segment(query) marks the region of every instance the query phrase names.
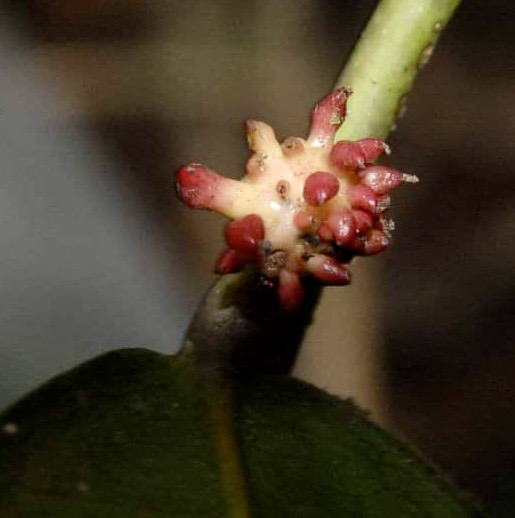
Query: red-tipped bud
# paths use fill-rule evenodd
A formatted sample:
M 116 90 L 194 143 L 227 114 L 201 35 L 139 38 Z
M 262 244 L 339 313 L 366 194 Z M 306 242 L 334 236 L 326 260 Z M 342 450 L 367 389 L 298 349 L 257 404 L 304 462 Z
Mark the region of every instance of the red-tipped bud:
M 220 274 L 227 274 L 236 272 L 242 270 L 250 261 L 248 256 L 232 248 L 228 248 L 220 255 L 216 263 L 215 268 L 215 273 Z
M 357 170 L 365 167 L 365 156 L 360 146 L 356 142 L 340 141 L 334 145 L 331 151 L 330 158 L 331 162 L 338 167 L 344 169 Z
M 375 165 L 367 168 L 360 173 L 361 182 L 369 187 L 377 194 L 385 194 L 395 189 L 402 183 L 406 181 L 415 182 L 419 180 L 413 175 L 406 175 L 395 169 L 388 167 L 379 165 Z
M 332 142 L 336 131 L 342 123 L 346 114 L 346 103 L 351 91 L 345 88 L 340 88 L 333 91 L 321 100 L 312 111 L 311 126 L 308 142 L 312 145 L 318 147 L 328 147 Z
M 316 277 L 321 282 L 326 285 L 345 285 L 350 283 L 350 274 L 347 266 L 338 262 L 337 260 L 329 256 L 320 254 L 316 254 L 307 260 L 306 269 Z
M 343 246 L 350 244 L 356 238 L 357 229 L 356 220 L 351 210 L 346 209 L 342 209 L 331 214 L 327 220 L 326 224 L 331 230 L 338 245 Z
M 333 174 L 325 172 L 315 172 L 308 176 L 305 182 L 303 192 L 304 198 L 309 205 L 316 206 L 322 205 L 334 197 L 338 193 L 339 187 L 339 183 L 337 179 Z
M 358 141 L 356 143 L 360 148 L 363 153 L 365 161 L 367 164 L 372 162 L 380 156 L 384 154 L 389 155 L 391 151 L 388 145 L 383 141 L 379 139 L 373 138 L 366 138 Z
M 347 190 L 347 194 L 348 200 L 352 208 L 359 209 L 373 213 L 377 213 L 378 209 L 379 198 L 371 188 L 366 185 L 360 184 L 356 184 L 350 186 Z
M 225 236 L 228 246 L 244 254 L 251 255 L 257 253 L 260 243 L 264 238 L 265 234 L 265 230 L 262 218 L 256 214 L 250 214 L 242 218 L 229 222 L 226 227 Z
M 368 256 L 377 254 L 387 249 L 391 242 L 391 238 L 383 232 L 379 230 L 374 229 L 369 231 L 366 235 L 356 240 L 355 245 L 356 252 L 362 255 Z
M 293 221 L 297 228 L 302 231 L 312 230 L 314 226 L 315 222 L 315 218 L 306 211 L 302 210 L 298 210 L 294 216 Z
M 321 240 L 326 241 L 332 241 L 334 239 L 334 235 L 330 227 L 327 223 L 322 223 L 318 229 L 317 234 Z
M 192 208 L 213 209 L 216 205 L 215 201 L 219 191 L 220 183 L 224 183 L 225 179 L 210 169 L 200 164 L 190 164 L 179 169 L 176 174 L 176 190 L 181 200 Z
M 359 210 L 352 210 L 352 214 L 356 223 L 356 230 L 358 234 L 362 234 L 366 232 L 372 228 L 374 224 L 374 220 L 371 214 L 365 211 Z
M 304 296 L 302 286 L 298 275 L 290 272 L 284 269 L 280 271 L 279 282 L 279 287 L 278 294 L 280 303 L 283 309 L 287 311 L 295 311 L 301 306 Z

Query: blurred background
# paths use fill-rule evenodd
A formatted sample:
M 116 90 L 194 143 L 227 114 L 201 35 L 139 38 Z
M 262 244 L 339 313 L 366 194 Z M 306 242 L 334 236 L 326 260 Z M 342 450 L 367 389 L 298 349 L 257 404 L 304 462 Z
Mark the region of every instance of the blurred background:
M 285 0 L 252 1 L 168 0 L 13 0 L 0 3 L 0 226 L 3 245 L 0 250 L 0 405 L 4 406 L 52 375 L 110 348 L 143 346 L 169 353 L 176 351 L 196 304 L 214 278 L 210 271 L 222 244 L 222 218 L 182 207 L 173 195 L 172 173 L 181 164 L 196 161 L 238 178 L 247 155 L 241 124 L 249 116 L 272 124 L 280 137 L 305 134 L 310 107 L 331 89 L 357 36 L 375 6 L 375 1 Z M 376 420 L 398 432 L 443 467 L 459 484 L 488 501 L 494 516 L 515 516 L 515 239 L 514 113 L 513 2 L 469 0 L 463 3 L 409 97 L 406 110 L 389 139 L 396 168 L 419 175 L 421 183 L 396 192 L 392 213 L 396 221 L 395 246 L 379 259 L 355 263 L 352 287 L 327 290 L 298 361 L 295 374 L 335 394 L 354 397 Z

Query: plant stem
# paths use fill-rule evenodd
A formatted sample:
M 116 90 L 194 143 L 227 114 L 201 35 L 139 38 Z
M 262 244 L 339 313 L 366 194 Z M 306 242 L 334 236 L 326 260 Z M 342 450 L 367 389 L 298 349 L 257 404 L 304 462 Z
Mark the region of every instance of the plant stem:
M 347 117 L 345 122 L 336 135 L 336 140 L 355 140 L 366 137 L 386 138 L 417 75 L 430 58 L 438 38 L 461 0 L 381 0 L 356 45 L 336 85 L 350 87 L 354 93 L 349 99 Z
M 263 285 L 259 273 L 255 267 L 249 267 L 243 272 L 224 276 L 216 282 L 208 292 L 193 319 L 186 337 L 194 346 L 198 365 L 202 372 L 208 376 L 221 374 L 226 377 L 254 374 L 286 374 L 291 370 L 306 328 L 311 322 L 312 315 L 317 303 L 321 289 L 319 283 L 311 279 L 305 279 L 305 300 L 301 310 L 293 314 L 285 313 L 280 306 L 275 291 Z

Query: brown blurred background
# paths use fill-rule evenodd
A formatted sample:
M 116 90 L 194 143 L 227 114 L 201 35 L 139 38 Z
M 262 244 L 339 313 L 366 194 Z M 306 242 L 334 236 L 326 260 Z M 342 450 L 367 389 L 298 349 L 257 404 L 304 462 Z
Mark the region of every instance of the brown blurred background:
M 407 110 L 389 139 L 396 168 L 419 175 L 421 183 L 396 193 L 392 212 L 397 224 L 394 248 L 378 260 L 356 264 L 353 287 L 327 291 L 298 363 L 296 374 L 332 392 L 355 397 L 377 419 L 401 433 L 451 474 L 464 487 L 491 501 L 494 515 L 515 517 L 515 440 L 515 275 L 515 194 L 514 157 L 515 113 L 512 107 L 515 72 L 513 60 L 513 4 L 507 1 L 464 1 L 408 100 Z M 331 88 L 354 42 L 376 2 L 338 2 L 327 0 L 220 1 L 196 0 L 19 0 L 4 3 L 4 16 L 23 53 L 61 102 L 51 123 L 92 137 L 96 150 L 114 163 L 102 173 L 116 176 L 161 243 L 164 262 L 169 254 L 170 277 L 194 288 L 187 304 L 212 282 L 211 267 L 221 245 L 222 219 L 183 208 L 173 196 L 172 173 L 179 165 L 196 160 L 237 178 L 247 155 L 241 125 L 248 116 L 271 122 L 280 136 L 305 133 L 309 108 Z

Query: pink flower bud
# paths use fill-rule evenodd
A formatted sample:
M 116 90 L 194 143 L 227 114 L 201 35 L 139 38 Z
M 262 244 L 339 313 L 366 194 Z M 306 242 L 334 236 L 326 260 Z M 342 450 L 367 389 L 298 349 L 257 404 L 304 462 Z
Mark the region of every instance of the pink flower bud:
M 338 167 L 343 169 L 356 170 L 364 168 L 366 161 L 365 154 L 357 142 L 341 141 L 333 146 L 330 156 L 331 162 Z
M 352 214 L 355 220 L 356 224 L 356 229 L 357 233 L 362 234 L 372 228 L 374 221 L 373 216 L 368 212 L 361 210 L 352 210 Z
M 311 273 L 321 282 L 325 285 L 345 285 L 350 283 L 350 274 L 347 266 L 338 262 L 337 260 L 331 257 L 320 254 L 316 254 L 307 261 L 306 266 L 307 270 Z
M 247 173 L 241 182 L 226 178 L 197 163 L 181 167 L 176 174 L 176 187 L 179 198 L 190 207 L 216 211 L 230 218 L 225 231 L 227 247 L 217 260 L 215 271 L 221 274 L 237 272 L 250 263 L 257 265 L 267 287 L 277 286 L 279 303 L 286 311 L 293 311 L 301 305 L 303 298 L 302 277 L 312 275 L 323 284 L 344 285 L 350 282 L 349 263 L 355 255 L 369 256 L 379 253 L 390 245 L 393 222 L 384 215 L 391 203 L 388 194 L 404 182 L 416 182 L 417 178 L 388 167 L 372 164 L 380 155 L 389 154 L 389 148 L 383 141 L 373 138 L 333 143 L 335 132 L 343 122 L 350 90 L 343 88 L 333 91 L 319 102 L 312 112 L 309 138 L 289 137 L 280 145 L 272 128 L 263 122 L 250 120 L 245 123 L 248 144 L 253 153 L 246 165 Z
M 293 220 L 294 224 L 296 225 L 299 230 L 304 231 L 312 230 L 314 226 L 315 222 L 315 217 L 308 212 L 304 210 L 300 210 L 295 213 Z
M 225 235 L 228 246 L 244 254 L 253 255 L 257 253 L 260 242 L 264 239 L 265 231 L 263 221 L 259 215 L 255 214 L 250 214 L 240 219 L 232 221 L 227 225 Z
M 244 254 L 234 249 L 228 248 L 220 255 L 215 266 L 215 273 L 221 274 L 225 274 L 232 273 L 239 271 L 249 262 L 248 257 Z
M 308 142 L 311 146 L 318 147 L 330 147 L 333 143 L 334 136 L 337 129 L 341 126 L 346 114 L 346 104 L 351 91 L 345 88 L 340 88 L 333 91 L 321 100 L 315 107 L 312 112 L 310 133 L 308 138 Z
M 303 299 L 303 289 L 298 275 L 284 269 L 280 272 L 278 294 L 281 306 L 287 311 L 295 311 L 301 306 Z
M 333 233 L 336 244 L 343 246 L 349 245 L 355 238 L 357 233 L 357 223 L 352 211 L 348 209 L 342 209 L 331 214 L 326 223 Z
M 413 175 L 408 175 L 389 167 L 378 165 L 368 167 L 360 173 L 361 182 L 365 185 L 369 186 L 375 193 L 380 195 L 388 193 L 394 190 L 404 182 L 409 182 L 414 183 L 418 182 L 418 178 Z
M 339 187 L 339 183 L 337 179 L 333 174 L 325 172 L 315 172 L 308 176 L 304 184 L 303 195 L 307 203 L 313 206 L 318 206 L 322 205 L 334 197 L 338 193 Z
M 334 240 L 334 234 L 331 228 L 328 223 L 322 223 L 318 229 L 317 234 L 320 238 L 320 239 L 324 241 L 329 241 L 327 242 Z
M 366 185 L 362 184 L 357 184 L 350 186 L 347 190 L 347 197 L 352 208 L 359 209 L 372 213 L 376 213 L 378 210 L 379 199 L 372 189 Z
M 377 254 L 385 250 L 389 247 L 391 240 L 389 236 L 380 230 L 372 229 L 366 235 L 361 238 L 358 238 L 354 245 L 358 254 L 368 256 Z
M 199 164 L 190 164 L 179 169 L 176 175 L 176 180 L 177 192 L 181 200 L 189 206 L 193 208 L 212 209 L 216 206 L 215 201 L 219 191 L 219 185 L 224 182 L 224 178 L 213 171 Z
M 391 151 L 388 145 L 383 141 L 379 139 L 373 138 L 366 138 L 357 141 L 356 143 L 359 147 L 363 153 L 365 161 L 367 164 L 371 163 L 379 157 L 384 154 L 389 155 Z

